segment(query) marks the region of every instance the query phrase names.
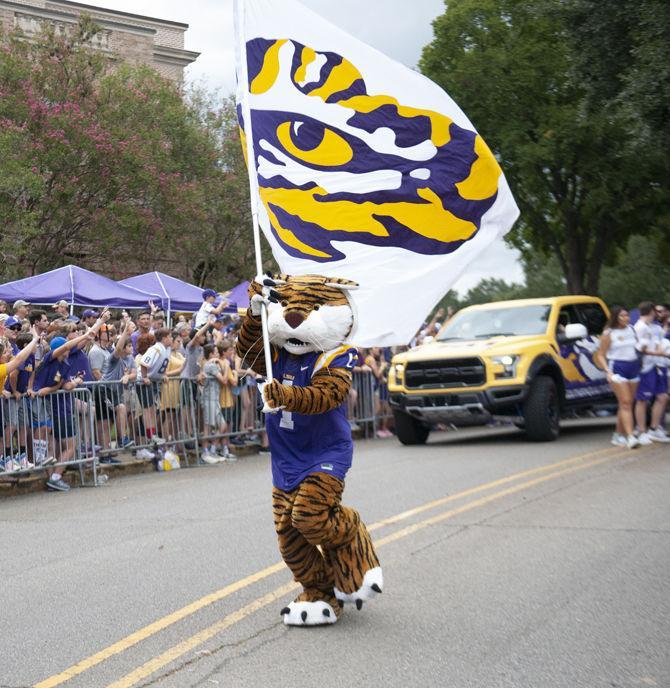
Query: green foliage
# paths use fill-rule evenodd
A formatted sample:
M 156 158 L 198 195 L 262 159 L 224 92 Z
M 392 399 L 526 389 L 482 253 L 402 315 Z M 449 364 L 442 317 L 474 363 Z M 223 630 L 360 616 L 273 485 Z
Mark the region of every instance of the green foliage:
M 670 302 L 670 266 L 667 249 L 662 249 L 664 241 L 660 235 L 650 237 L 635 235 L 629 238 L 624 250 L 619 251 L 615 265 L 604 267 L 601 282 L 601 296 L 609 305 L 618 304 L 633 308 L 643 301 L 649 301 L 665 303 Z
M 147 67 L 114 64 L 86 44 L 98 27 L 85 18 L 71 34 L 56 34 L 52 29 L 31 42 L 16 34 L 6 37 L 0 49 L 0 223 L 3 228 L 1 276 L 8 279 L 19 274 L 41 272 L 73 261 L 111 274 L 160 267 L 202 283 L 229 286 L 253 273 L 247 177 L 242 158 L 233 107 L 229 101 L 217 102 L 194 93 L 187 103 L 176 86 Z
M 423 72 L 445 88 L 465 110 L 499 158 L 522 212 L 520 222 L 508 238 L 527 258 L 538 253 L 556 256 L 570 293 L 597 293 L 602 266 L 616 258 L 616 250 L 633 233 L 646 232 L 664 220 L 670 198 L 656 151 L 650 151 L 648 132 L 660 128 L 663 141 L 667 135 L 669 94 L 667 44 L 668 21 L 661 30 L 652 21 L 654 2 L 620 2 L 627 12 L 613 11 L 613 4 L 587 0 L 450 0 L 447 11 L 434 22 L 434 41 L 424 49 L 420 66 Z M 649 90 L 657 66 L 663 88 Z M 639 86 L 640 73 L 646 74 L 644 87 Z M 590 12 L 598 18 L 587 22 Z

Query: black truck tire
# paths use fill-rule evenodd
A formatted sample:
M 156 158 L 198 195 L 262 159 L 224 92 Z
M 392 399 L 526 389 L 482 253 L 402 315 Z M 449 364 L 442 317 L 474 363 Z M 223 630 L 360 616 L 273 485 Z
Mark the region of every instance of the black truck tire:
M 533 380 L 523 408 L 524 426 L 526 434 L 531 441 L 553 441 L 558 438 L 560 430 L 560 407 L 557 387 L 553 379 L 545 375 L 540 375 Z
M 393 413 L 395 422 L 395 430 L 398 438 L 403 445 L 414 445 L 425 444 L 431 429 L 427 425 L 403 412 L 394 409 Z

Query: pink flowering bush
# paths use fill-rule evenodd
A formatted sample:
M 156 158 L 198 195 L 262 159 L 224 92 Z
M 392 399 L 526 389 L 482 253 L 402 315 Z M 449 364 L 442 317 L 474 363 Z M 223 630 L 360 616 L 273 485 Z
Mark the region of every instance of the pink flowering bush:
M 188 264 L 191 280 L 225 280 L 226 284 L 253 271 L 247 181 L 231 102 L 218 103 L 200 92 L 186 102 L 177 86 L 146 67 L 133 67 L 112 61 L 87 46 L 97 27 L 85 18 L 71 35 L 60 36 L 51 32 L 30 43 L 19 35 L 5 36 L 0 51 L 0 224 L 2 231 L 0 278 L 31 274 L 72 262 L 111 274 L 138 269 L 153 269 L 155 263 Z

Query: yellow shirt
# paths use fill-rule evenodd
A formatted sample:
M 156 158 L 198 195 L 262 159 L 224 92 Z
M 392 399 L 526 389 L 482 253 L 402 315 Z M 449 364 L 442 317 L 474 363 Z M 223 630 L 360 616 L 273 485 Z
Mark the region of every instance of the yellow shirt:
M 228 373 L 226 383 L 220 387 L 220 404 L 221 408 L 231 408 L 236 404 L 232 390 L 233 386 L 237 384 L 237 374 L 229 364 L 227 368 Z M 223 372 L 223 366 L 222 368 L 222 374 Z
M 4 388 L 7 376 L 7 368 L 6 364 L 0 364 L 0 389 Z
M 169 377 L 163 383 L 161 394 L 161 409 L 164 410 L 177 408 L 179 405 L 179 400 L 180 378 L 176 377 Z M 181 367 L 185 357 L 179 352 L 175 351 L 171 353 L 166 374 L 173 372 Z

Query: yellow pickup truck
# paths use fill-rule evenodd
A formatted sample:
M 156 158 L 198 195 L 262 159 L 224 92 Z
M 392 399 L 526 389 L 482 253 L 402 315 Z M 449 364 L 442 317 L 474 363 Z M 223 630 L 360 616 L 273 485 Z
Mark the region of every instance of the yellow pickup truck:
M 593 356 L 599 345 L 599 337 L 610 314 L 601 299 L 587 296 L 562 296 L 498 302 L 468 307 L 456 313 L 441 329 L 433 341 L 393 357 L 388 382 L 389 400 L 395 419 L 396 432 L 402 444 L 424 444 L 432 428 L 441 423 L 463 424 L 478 420 L 485 422 L 493 417 L 511 418 L 533 441 L 554 441 L 559 435 L 561 414 L 571 409 L 596 406 L 612 399 L 605 372 L 596 366 Z

